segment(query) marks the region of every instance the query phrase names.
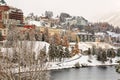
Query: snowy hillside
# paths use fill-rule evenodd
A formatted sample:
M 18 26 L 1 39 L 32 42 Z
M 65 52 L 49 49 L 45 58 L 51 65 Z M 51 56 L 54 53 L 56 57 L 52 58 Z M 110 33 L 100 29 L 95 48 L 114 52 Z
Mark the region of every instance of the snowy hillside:
M 118 26 L 120 27 L 120 12 L 115 12 L 113 13 L 112 13 L 105 15 L 99 19 L 97 20 L 100 22 L 108 22 L 110 24 L 114 25 L 115 27 Z
M 79 44 L 79 49 L 81 49 L 83 51 L 88 50 L 88 48 L 92 48 L 92 46 L 95 46 L 99 48 L 99 47 L 105 49 L 110 49 L 111 48 L 115 49 L 117 48 L 107 43 L 101 42 L 79 42 L 78 46 Z M 71 46 L 74 46 L 76 44 L 74 43 L 70 43 Z
M 120 34 L 118 34 L 114 32 L 107 31 L 108 34 L 113 37 L 120 37 Z

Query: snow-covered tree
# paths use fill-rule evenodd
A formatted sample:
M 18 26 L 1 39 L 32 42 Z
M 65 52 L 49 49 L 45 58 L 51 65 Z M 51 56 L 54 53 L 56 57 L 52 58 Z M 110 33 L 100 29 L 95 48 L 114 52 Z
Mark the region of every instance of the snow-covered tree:
M 64 52 L 65 58 L 69 58 L 70 56 L 70 52 L 68 48 L 66 47 Z
M 3 39 L 2 33 L 0 31 L 0 41 L 4 40 Z
M 44 32 L 43 35 L 44 41 L 49 42 L 50 36 L 48 28 L 44 28 Z
M 58 48 L 59 52 L 59 55 L 58 53 L 59 57 L 59 61 L 62 61 L 63 55 L 64 57 L 63 51 L 63 47 L 61 46 L 59 46 L 59 50 Z
M 118 49 L 117 50 L 117 54 L 116 54 L 119 58 L 120 56 L 120 48 Z
M 60 22 L 64 22 L 65 20 L 65 18 L 69 18 L 71 16 L 67 13 L 61 13 L 60 16 Z
M 92 56 L 92 54 L 91 49 L 89 47 L 88 49 L 88 53 L 87 53 L 89 57 L 90 60 Z
M 97 50 L 99 50 L 97 54 L 97 60 L 103 62 L 104 64 L 106 60 L 107 62 L 107 56 L 106 51 L 100 48 Z
M 49 18 L 48 19 L 52 18 L 53 14 L 53 12 L 51 11 L 45 11 L 45 17 Z
M 54 61 L 55 55 L 55 49 L 53 44 L 50 44 L 49 49 L 48 56 L 49 54 L 49 59 L 50 61 Z
M 107 56 L 105 51 L 103 51 L 101 55 L 101 60 L 104 64 L 105 61 L 107 61 Z
M 109 49 L 107 51 L 107 57 L 112 58 L 113 58 L 117 55 L 116 54 L 113 48 Z
M 47 56 L 45 54 L 46 50 L 43 49 L 38 52 L 39 54 L 40 52 L 42 56 L 40 56 L 40 61 L 38 60 L 39 58 L 36 58 L 36 54 L 33 49 L 34 49 L 35 45 L 34 47 L 35 44 L 33 38 L 34 40 L 34 36 L 35 35 L 30 36 L 30 40 L 28 41 L 24 39 L 23 40 L 19 40 L 18 35 L 16 35 L 20 32 L 18 31 L 16 26 L 10 26 L 8 33 L 8 37 L 7 38 L 5 46 L 4 44 L 5 51 L 3 57 L 4 57 L 1 63 L 0 64 L 0 73 L 4 73 L 5 74 L 0 74 L 1 77 L 0 78 L 0 80 L 39 80 L 37 79 L 42 80 L 49 80 L 49 72 L 47 71 L 46 70 L 48 66 L 46 65 L 45 65 L 47 61 Z M 28 72 L 25 71 L 28 70 Z M 24 74 L 22 72 L 23 70 Z M 13 72 L 16 71 L 18 72 Z M 32 33 L 34 34 L 34 32 Z M 23 36 L 22 34 L 21 36 Z M 9 46 L 9 50 L 8 48 Z M 36 62 L 37 61 L 39 62 Z
M 96 53 L 96 47 L 94 46 L 92 46 L 92 55 L 95 55 Z

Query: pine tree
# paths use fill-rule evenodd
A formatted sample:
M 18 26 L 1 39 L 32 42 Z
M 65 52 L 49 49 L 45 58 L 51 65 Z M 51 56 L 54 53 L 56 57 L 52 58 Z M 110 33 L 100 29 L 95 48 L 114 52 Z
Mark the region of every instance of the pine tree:
M 97 55 L 97 59 L 98 61 L 102 61 L 104 63 L 106 60 L 107 62 L 107 56 L 106 51 L 100 48 L 99 47 Z
M 52 18 L 53 14 L 53 12 L 51 11 L 45 11 L 45 17 L 49 18 L 48 19 Z
M 70 52 L 68 48 L 66 46 L 64 54 L 66 58 L 70 57 Z
M 97 55 L 96 53 L 97 57 L 97 60 L 100 61 L 101 61 L 101 59 L 102 55 L 101 55 L 103 50 L 100 48 L 97 49 Z
M 2 33 L 0 31 L 0 41 L 4 40 L 3 39 Z
M 113 49 L 108 49 L 107 52 L 107 56 L 110 58 L 114 58 L 116 55 L 114 49 L 112 48 Z
M 48 56 L 49 54 L 49 59 L 50 61 L 54 60 L 54 59 L 55 55 L 54 57 L 55 52 L 54 49 L 54 45 L 52 44 L 50 44 L 49 49 Z
M 59 61 L 62 61 L 63 56 L 64 58 L 63 51 L 63 47 L 61 46 L 59 46 Z
M 88 48 L 88 53 L 89 57 L 91 54 L 91 50 L 92 49 Z
M 88 54 L 90 60 L 92 57 L 91 49 L 89 47 L 88 50 Z
M 105 61 L 107 61 L 107 56 L 105 51 L 103 51 L 101 55 L 101 60 L 104 64 Z
M 120 48 L 118 49 L 117 50 L 117 54 L 116 54 L 119 58 L 120 56 Z
M 94 46 L 92 46 L 92 55 L 95 55 L 96 53 L 96 47 Z

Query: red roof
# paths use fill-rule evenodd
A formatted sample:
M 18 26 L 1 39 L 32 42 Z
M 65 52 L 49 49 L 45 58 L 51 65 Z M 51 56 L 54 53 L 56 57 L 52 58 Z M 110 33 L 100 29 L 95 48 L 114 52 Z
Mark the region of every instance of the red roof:
M 24 29 L 25 28 L 31 29 L 29 28 L 34 29 L 35 27 L 35 25 L 24 25 Z
M 7 11 L 11 8 L 9 6 L 3 5 L 4 6 L 0 6 L 0 11 Z

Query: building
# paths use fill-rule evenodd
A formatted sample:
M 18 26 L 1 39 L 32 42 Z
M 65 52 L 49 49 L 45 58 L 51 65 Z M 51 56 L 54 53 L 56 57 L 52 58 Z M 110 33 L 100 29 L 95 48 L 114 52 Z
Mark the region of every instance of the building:
M 102 32 L 98 32 L 96 33 L 95 34 L 95 41 L 98 42 L 104 42 L 106 38 L 107 38 L 106 33 Z
M 0 32 L 5 40 L 5 38 L 6 38 L 9 26 L 12 25 L 17 25 L 15 26 L 19 25 L 22 25 L 23 23 L 23 14 L 22 10 L 14 7 L 9 6 L 5 3 L 4 5 L 3 2 L 0 2 L 1 6 L 0 4 Z
M 3 41 L 6 37 L 7 33 L 7 27 L 6 29 L 4 25 L 1 21 L 0 23 L 0 37 L 2 37 Z
M 51 28 L 47 27 L 49 31 L 50 35 L 59 34 L 60 34 L 65 31 L 63 29 L 59 29 Z M 40 27 L 40 31 L 43 32 L 44 32 L 44 31 L 46 27 Z
M 76 33 L 76 34 L 80 42 L 94 42 L 95 40 L 94 35 L 90 33 L 86 32 L 80 32 Z
M 16 8 L 6 5 L 0 5 L 0 22 L 1 22 L 7 26 L 10 24 L 13 24 L 18 25 L 23 24 L 23 13 L 21 9 Z

